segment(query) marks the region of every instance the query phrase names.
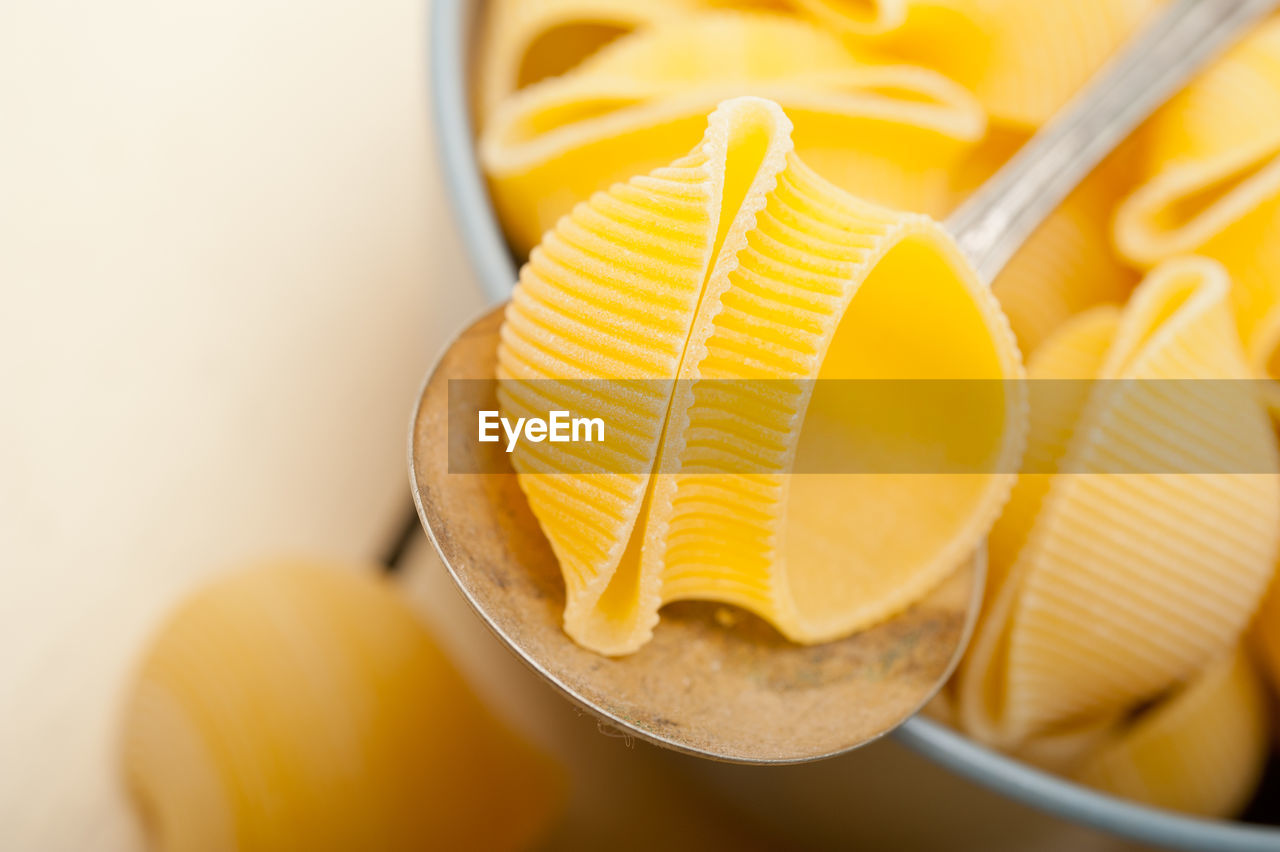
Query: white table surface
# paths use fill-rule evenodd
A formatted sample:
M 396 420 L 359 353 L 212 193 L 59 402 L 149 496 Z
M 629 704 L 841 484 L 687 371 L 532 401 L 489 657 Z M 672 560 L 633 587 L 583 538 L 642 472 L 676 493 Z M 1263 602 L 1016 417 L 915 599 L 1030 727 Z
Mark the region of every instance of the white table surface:
M 357 0 L 69 3 L 64 0 L 6 0 L 0 7 L 0 374 L 4 396 L 0 432 L 0 850 L 134 850 L 144 844 L 118 783 L 113 736 L 120 688 L 146 634 L 181 594 L 215 573 L 273 553 L 370 559 L 399 525 L 407 496 L 404 449 L 408 413 L 422 375 L 445 337 L 482 306 L 451 225 L 432 155 L 424 59 L 426 9 L 420 0 Z M 561 756 L 578 782 L 569 811 L 546 846 L 692 849 L 729 841 L 746 847 L 840 840 L 906 848 L 972 848 L 1117 849 L 1116 843 L 1001 802 L 889 743 L 820 767 L 775 772 L 710 766 L 604 736 L 499 648 L 465 607 L 420 539 L 411 554 L 406 590 L 476 685 L 511 721 Z

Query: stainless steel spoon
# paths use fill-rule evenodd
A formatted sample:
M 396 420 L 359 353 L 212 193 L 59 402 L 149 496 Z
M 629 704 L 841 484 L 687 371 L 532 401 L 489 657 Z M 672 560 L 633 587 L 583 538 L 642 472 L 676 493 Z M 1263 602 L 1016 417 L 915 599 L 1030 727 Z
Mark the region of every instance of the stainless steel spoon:
M 560 629 L 564 595 L 557 564 L 498 445 L 469 442 L 466 469 L 484 473 L 450 473 L 448 429 L 451 380 L 493 377 L 501 309 L 480 319 L 452 343 L 428 378 L 413 420 L 410 442 L 411 483 L 419 516 L 458 587 L 489 627 L 524 661 L 576 703 L 622 731 L 685 753 L 743 763 L 793 763 L 820 759 L 853 749 L 891 731 L 929 702 L 957 665 L 979 613 L 986 558 L 981 552 L 928 597 L 891 621 L 843 640 L 812 647 L 791 645 L 757 619 L 710 604 L 682 603 L 667 606 L 653 640 L 636 654 L 614 660 L 575 646 Z M 949 219 L 946 225 L 986 280 L 991 281 L 1024 241 L 1095 166 L 1197 70 L 1279 5 L 1280 0 L 1175 0 L 1090 85 Z M 473 383 L 454 388 L 492 387 Z

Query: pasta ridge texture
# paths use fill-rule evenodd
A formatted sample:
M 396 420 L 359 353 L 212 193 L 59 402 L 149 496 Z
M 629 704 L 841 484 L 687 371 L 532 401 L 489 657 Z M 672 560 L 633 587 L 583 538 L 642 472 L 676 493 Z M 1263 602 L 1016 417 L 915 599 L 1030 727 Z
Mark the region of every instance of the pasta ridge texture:
M 524 387 L 547 384 L 510 379 L 656 378 L 662 390 L 639 407 L 621 398 L 576 401 L 576 410 L 616 411 L 638 423 L 638 452 L 650 453 L 650 476 L 558 473 L 560 445 L 520 445 L 512 456 L 523 488 L 561 563 L 568 591 L 565 630 L 583 646 L 608 654 L 630 653 L 648 641 L 663 602 L 685 598 L 721 600 L 755 610 L 793 640 L 813 642 L 835 638 L 884 619 L 925 594 L 975 550 L 1012 486 L 1025 413 L 1020 357 L 999 307 L 939 226 L 924 216 L 898 213 L 851 197 L 820 177 L 791 150 L 790 123 L 778 104 L 751 97 L 728 100 L 711 116 L 703 143 L 675 167 L 613 187 L 565 217 L 530 258 L 508 311 L 499 357 L 500 404 L 519 417 L 547 401 L 519 399 Z M 999 391 L 970 430 L 953 430 L 928 417 L 923 436 L 943 440 L 957 431 L 987 459 L 989 474 L 788 476 L 813 421 L 848 425 L 846 413 L 811 411 L 810 397 L 816 379 L 986 379 Z M 591 323 L 629 322 L 660 299 L 678 301 L 670 326 L 639 325 L 625 335 L 602 334 L 568 314 L 536 314 L 537 306 L 576 292 L 599 306 Z M 837 497 L 856 500 L 881 521 L 907 512 L 912 534 L 877 521 L 857 535 L 829 516 Z M 649 263 L 650 245 L 676 226 L 687 222 L 680 270 Z M 652 232 L 606 212 L 629 195 L 651 201 Z M 676 170 L 688 176 L 689 209 L 676 215 L 661 181 Z M 574 257 L 559 248 L 570 240 L 599 251 Z M 873 419 L 857 424 L 870 435 L 898 426 Z M 649 355 L 639 361 L 619 353 L 639 341 Z M 851 556 L 831 551 L 848 544 Z M 558 362 L 547 353 L 571 353 Z
M 1058 472 L 1024 476 L 992 536 L 992 576 L 984 618 L 960 674 L 957 711 L 964 727 L 985 741 L 1012 748 L 1053 732 L 1116 716 L 1188 678 L 1235 644 L 1256 610 L 1274 569 L 1280 525 L 1280 484 L 1274 439 L 1261 405 L 1248 395 L 1232 395 L 1236 408 L 1204 417 L 1202 389 L 1249 376 L 1228 308 L 1229 279 L 1221 266 L 1202 258 L 1174 260 L 1152 272 L 1126 308 L 1099 307 L 1066 323 L 1028 364 L 1031 379 L 1067 380 L 1077 398 L 1053 397 L 1066 411 L 1047 418 L 1058 429 L 1037 428 L 1046 412 L 1033 409 L 1029 457 Z

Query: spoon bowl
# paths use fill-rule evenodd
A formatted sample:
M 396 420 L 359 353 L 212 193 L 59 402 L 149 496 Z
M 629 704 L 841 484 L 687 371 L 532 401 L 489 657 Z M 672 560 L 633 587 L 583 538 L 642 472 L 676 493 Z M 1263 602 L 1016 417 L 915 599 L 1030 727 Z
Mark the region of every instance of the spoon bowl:
M 778 764 L 809 761 L 846 752 L 893 730 L 931 700 L 957 664 L 976 620 L 985 574 L 985 555 L 978 554 L 924 599 L 891 620 L 840 641 L 813 646 L 793 645 L 757 616 L 721 604 L 684 602 L 667 605 L 652 640 L 636 653 L 613 659 L 577 646 L 560 627 L 566 597 L 557 561 L 531 512 L 501 444 L 457 441 L 451 473 L 449 433 L 450 381 L 455 381 L 453 405 L 496 410 L 496 399 L 460 399 L 458 394 L 492 394 L 495 371 L 502 310 L 497 308 L 469 327 L 449 346 L 428 379 L 413 420 L 410 451 L 411 481 L 420 518 L 458 587 L 488 626 L 524 661 L 576 703 L 621 731 L 682 752 L 725 761 Z

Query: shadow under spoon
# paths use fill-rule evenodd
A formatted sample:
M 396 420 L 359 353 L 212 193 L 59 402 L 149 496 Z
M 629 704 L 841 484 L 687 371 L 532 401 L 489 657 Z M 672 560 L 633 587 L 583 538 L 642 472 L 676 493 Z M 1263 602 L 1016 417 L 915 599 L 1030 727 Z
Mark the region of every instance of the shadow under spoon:
M 814 646 L 792 645 L 756 617 L 715 604 L 685 602 L 668 605 L 652 640 L 637 653 L 621 658 L 603 657 L 575 645 L 561 629 L 565 593 L 556 560 L 526 502 L 501 445 L 457 440 L 450 458 L 450 410 L 497 409 L 496 399 L 466 398 L 493 394 L 501 308 L 468 327 L 449 347 L 428 378 L 413 420 L 410 438 L 411 483 L 419 517 L 455 582 L 484 621 L 520 658 L 577 704 L 621 731 L 685 753 L 740 763 L 798 763 L 831 756 L 856 748 L 893 730 L 932 699 L 958 663 L 980 612 L 986 557 L 982 551 L 924 599 L 891 620 L 842 640 Z M 1043 220 L 1094 167 L 1194 73 L 1280 4 L 1280 0 L 1175 0 L 1104 69 L 1091 84 L 948 220 L 946 225 L 986 281 L 990 281 Z

